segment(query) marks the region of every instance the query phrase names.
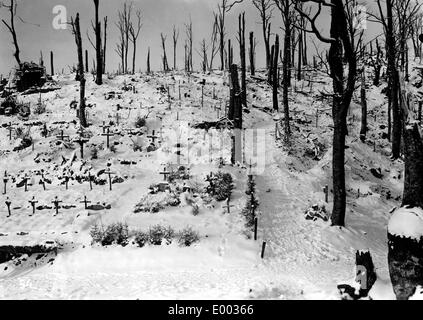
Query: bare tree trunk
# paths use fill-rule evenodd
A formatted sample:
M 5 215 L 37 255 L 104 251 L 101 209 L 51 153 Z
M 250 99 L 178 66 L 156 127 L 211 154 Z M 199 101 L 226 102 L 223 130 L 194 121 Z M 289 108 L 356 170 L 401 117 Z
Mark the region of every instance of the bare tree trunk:
M 361 117 L 361 123 L 360 138 L 362 142 L 365 142 L 368 128 L 367 119 L 367 109 L 366 88 L 366 80 L 364 62 L 363 64 L 363 69 L 361 78 L 361 104 L 362 108 Z
M 17 8 L 17 2 L 14 0 L 10 0 L 10 4 L 8 5 L 3 4 L 3 6 L 7 8 L 9 10 L 10 16 L 10 23 L 8 23 L 4 20 L 2 18 L 2 21 L 5 25 L 9 31 L 11 33 L 15 50 L 14 56 L 19 68 L 21 67 L 20 50 L 17 38 L 15 27 L 15 19 Z
M 107 29 L 108 19 L 107 15 L 104 19 L 104 43 L 102 55 L 103 59 L 103 65 L 102 69 L 104 73 L 106 70 L 106 59 L 107 41 Z
M 75 41 L 77 45 L 78 63 L 78 68 L 80 87 L 80 96 L 79 115 L 80 123 L 81 127 L 87 127 L 87 124 L 85 110 L 86 105 L 85 102 L 85 86 L 86 80 L 84 74 L 83 53 L 81 33 L 80 28 L 80 24 L 79 13 L 77 13 L 75 21 L 72 21 L 73 32 L 75 36 Z
M 88 73 L 89 71 L 88 55 L 88 50 L 85 50 L 85 72 Z
M 173 28 L 173 69 L 176 70 L 176 66 L 177 48 L 177 44 L 179 37 L 179 29 L 177 32 L 176 27 L 175 25 Z
M 228 118 L 234 121 L 234 125 L 235 129 L 242 129 L 242 104 L 241 91 L 239 83 L 238 72 L 238 68 L 236 64 L 231 65 L 231 98 Z
M 150 60 L 150 47 L 148 48 L 147 63 L 147 74 L 150 74 L 151 73 Z
M 96 63 L 97 67 L 96 76 L 96 81 L 95 81 L 97 85 L 102 85 L 103 65 L 102 51 L 101 36 L 101 24 L 99 20 L 99 0 L 94 0 L 95 8 L 95 24 L 96 46 Z
M 302 63 L 303 57 L 302 58 L 303 51 L 302 53 L 303 47 L 303 41 L 302 34 L 302 30 L 299 30 L 298 33 L 298 66 L 297 77 L 298 81 L 301 81 L 302 79 Z
M 243 13 L 239 15 L 239 37 L 240 51 L 241 69 L 241 73 L 242 93 L 241 91 L 242 104 L 247 107 L 247 96 L 246 75 L 246 52 L 245 31 L 245 13 Z
M 161 33 L 161 38 L 163 54 L 162 59 L 163 64 L 163 68 L 164 72 L 170 71 L 169 70 L 167 57 L 166 50 L 166 38 L 168 38 Z
M 278 75 L 278 60 L 279 56 L 278 54 L 274 54 L 274 61 L 272 65 L 272 71 L 273 97 L 273 108 L 276 112 L 277 111 L 279 110 L 278 99 L 278 90 L 279 86 Z M 279 52 L 279 35 L 276 35 L 275 46 L 274 48 L 274 52 Z
M 52 50 L 50 53 L 50 58 L 51 72 L 52 77 L 54 74 L 54 54 Z
M 390 96 L 393 120 L 392 135 L 392 157 L 397 160 L 400 156 L 401 140 L 401 121 L 400 117 L 398 96 L 399 90 L 399 78 L 396 66 L 396 44 L 394 32 L 394 24 L 393 9 L 392 0 L 386 0 L 387 16 L 387 23 L 386 38 L 388 65 Z
M 289 98 L 289 89 L 291 80 L 291 36 L 292 38 L 291 30 L 292 24 L 291 19 L 290 4 L 290 0 L 285 0 L 284 20 L 285 32 L 284 48 L 283 71 L 283 94 L 284 116 L 284 124 L 285 142 L 288 142 L 291 134 L 290 123 Z M 275 52 L 276 56 L 279 53 Z
M 254 32 L 250 32 L 250 52 L 250 71 L 252 76 L 256 75 L 255 74 L 255 45 Z

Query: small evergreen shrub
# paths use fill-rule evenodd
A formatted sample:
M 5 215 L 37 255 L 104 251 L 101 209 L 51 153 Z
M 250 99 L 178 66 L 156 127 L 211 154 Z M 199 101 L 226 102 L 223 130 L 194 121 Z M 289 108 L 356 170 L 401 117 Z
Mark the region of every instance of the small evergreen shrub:
M 138 116 L 135 122 L 135 127 L 138 128 L 142 128 L 146 126 L 146 119 L 147 118 L 143 117 Z
M 215 174 L 212 173 L 206 177 L 206 181 L 210 184 L 206 188 L 207 193 L 218 201 L 222 201 L 227 199 L 231 197 L 232 191 L 234 189 L 232 176 L 228 173 L 219 172 Z
M 137 245 L 142 248 L 143 247 L 147 244 L 149 243 L 149 234 L 141 231 L 139 231 L 135 233 L 135 238 L 134 240 Z
M 171 244 L 175 234 L 174 230 L 169 226 L 165 227 L 158 225 L 155 226 L 151 227 L 149 231 L 149 240 L 150 244 L 155 245 L 162 245 L 163 241 L 167 241 L 166 242 L 167 245 Z
M 200 241 L 200 236 L 198 232 L 193 230 L 191 227 L 188 227 L 179 232 L 178 237 L 178 242 L 180 246 L 184 246 L 188 247 Z
M 253 230 L 255 223 L 256 213 L 259 205 L 259 201 L 256 197 L 256 184 L 253 176 L 249 174 L 248 178 L 247 189 L 245 193 L 248 195 L 247 203 L 241 213 L 245 218 L 246 220 L 246 225 L 247 229 Z
M 105 230 L 101 229 L 96 225 L 91 229 L 90 234 L 93 240 L 93 243 L 99 243 L 103 246 L 106 246 L 114 244 L 125 246 L 128 244 L 129 233 L 127 225 L 122 223 L 116 223 L 108 226 Z

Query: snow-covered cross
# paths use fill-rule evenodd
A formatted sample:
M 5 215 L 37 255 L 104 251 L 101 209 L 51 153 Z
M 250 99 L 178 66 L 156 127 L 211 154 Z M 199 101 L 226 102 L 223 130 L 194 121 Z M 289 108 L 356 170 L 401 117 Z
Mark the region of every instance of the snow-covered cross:
M 110 148 L 110 137 L 115 135 L 113 134 L 115 133 L 110 133 L 110 129 L 108 128 L 107 127 L 107 132 L 102 134 L 102 136 L 106 136 L 107 149 L 108 148 Z
M 153 130 L 152 133 L 153 134 L 146 137 L 150 139 L 151 139 L 153 144 L 155 144 L 155 140 L 159 138 L 159 137 L 155 135 L 155 130 Z
M 6 217 L 10 217 L 11 215 L 11 209 L 10 207 L 12 203 L 9 198 L 8 196 L 5 202 L 6 205 L 8 209 L 8 216 Z
M 10 122 L 9 123 L 7 126 L 7 128 L 9 132 L 9 140 L 12 140 L 12 133 L 15 125 Z
M 234 207 L 234 205 L 230 205 L 230 198 L 228 197 L 226 206 L 223 206 L 223 208 L 227 209 L 227 213 L 229 214 L 231 213 L 230 208 Z
M 78 138 L 74 140 L 74 141 L 80 145 L 80 151 L 81 159 L 85 158 L 84 157 L 84 144 L 85 144 L 90 140 L 88 139 L 83 137 L 82 134 L 78 137 Z
M 103 134 L 106 133 L 106 129 L 110 128 L 110 125 L 106 125 L 106 123 L 107 122 L 103 121 L 103 124 L 98 127 L 102 128 L 103 132 L 102 132 Z
M 92 202 L 87 200 L 87 196 L 84 196 L 84 200 L 79 203 L 84 203 L 85 207 L 85 210 L 89 209 L 88 208 L 88 204 Z
M 43 186 L 44 192 L 46 189 L 45 183 L 46 184 L 43 170 L 42 169 L 41 175 L 41 179 L 40 184 L 44 185 Z
M 92 183 L 93 181 L 93 177 L 90 171 L 88 174 L 89 181 L 90 187 L 91 192 L 93 189 Z
M 166 170 L 168 169 L 164 168 L 163 172 L 160 172 L 160 174 L 164 176 L 164 181 L 167 181 L 168 180 L 168 176 L 172 173 Z
M 7 184 L 8 180 L 7 171 L 5 171 L 4 174 L 3 182 L 4 184 L 4 190 L 3 194 L 6 194 L 7 192 Z
M 57 135 L 56 138 L 61 141 L 65 141 L 65 139 L 69 139 L 69 136 L 68 135 L 64 135 L 64 131 L 62 129 L 60 135 Z
M 328 203 L 329 201 L 329 187 L 326 185 L 323 189 L 325 196 L 325 202 Z
M 58 213 L 59 209 L 59 204 L 63 202 L 57 199 L 59 198 L 56 196 L 55 195 L 55 199 L 51 202 L 55 205 L 55 209 L 56 211 L 55 216 L 58 215 L 59 211 Z
M 26 172 L 25 175 L 23 179 L 24 179 L 25 192 L 29 191 L 28 190 L 28 182 L 29 178 Z
M 112 191 L 112 180 L 111 176 L 114 174 L 117 174 L 113 172 L 112 172 L 110 168 L 109 168 L 103 172 L 108 175 L 109 181 L 109 190 Z
M 29 201 L 27 201 L 31 204 L 32 208 L 32 215 L 35 215 L 36 211 L 36 203 L 37 205 L 38 201 L 37 202 L 34 195 L 33 198 Z

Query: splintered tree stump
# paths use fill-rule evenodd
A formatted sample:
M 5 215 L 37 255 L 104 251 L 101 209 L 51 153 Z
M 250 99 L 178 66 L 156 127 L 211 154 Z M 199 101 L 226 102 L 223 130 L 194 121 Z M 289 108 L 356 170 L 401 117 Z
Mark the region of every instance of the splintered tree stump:
M 356 251 L 356 266 L 355 277 L 354 281 L 358 283 L 360 287 L 358 291 L 354 285 L 354 287 L 348 284 L 342 284 L 338 285 L 338 289 L 343 296 L 343 298 L 347 297 L 353 300 L 357 300 L 368 297 L 370 291 L 377 279 L 375 269 L 371 255 L 369 251 Z
M 415 293 L 417 286 L 423 286 L 423 210 L 420 208 L 414 208 L 404 207 L 397 210 L 392 217 L 389 223 L 388 232 L 388 244 L 389 248 L 388 255 L 389 271 L 393 288 L 396 296 L 398 300 L 408 300 Z
M 373 286 L 377 279 L 377 275 L 376 274 L 375 269 L 371 255 L 369 251 L 356 251 L 356 281 L 360 283 L 361 286 L 359 294 L 363 297 L 366 297 Z
M 420 208 L 401 208 L 395 212 L 390 221 L 388 229 L 388 247 L 389 245 L 388 257 L 389 269 L 391 280 L 395 294 L 398 300 L 408 300 L 415 293 L 417 286 L 423 286 L 423 210 Z

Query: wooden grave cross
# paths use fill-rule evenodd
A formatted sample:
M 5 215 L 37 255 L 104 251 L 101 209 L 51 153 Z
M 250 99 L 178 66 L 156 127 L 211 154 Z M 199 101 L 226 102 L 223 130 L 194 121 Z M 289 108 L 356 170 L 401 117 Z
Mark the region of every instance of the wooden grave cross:
M 10 207 L 12 202 L 10 200 L 8 196 L 5 202 L 6 205 L 8 209 L 8 217 L 7 215 L 8 219 L 11 215 L 11 209 Z
M 81 159 L 84 159 L 84 144 L 85 144 L 90 140 L 86 138 L 84 138 L 83 133 L 83 131 L 79 131 L 80 135 L 78 139 L 74 140 L 74 141 L 80 145 L 80 151 Z
M 106 171 L 103 172 L 108 175 L 109 181 L 109 190 L 112 191 L 112 180 L 111 176 L 114 174 L 117 174 L 113 172 L 112 172 L 109 167 Z
M 110 133 L 110 129 L 108 128 L 107 127 L 107 132 L 103 134 L 102 135 L 102 136 L 106 136 L 107 149 L 108 148 L 110 148 L 110 137 L 114 136 L 114 133 Z
M 85 207 L 85 210 L 89 209 L 88 208 L 88 204 L 92 202 L 87 200 L 87 196 L 84 196 L 84 200 L 79 203 L 84 203 Z
M 34 195 L 33 198 L 29 201 L 27 201 L 31 204 L 32 208 L 32 214 L 29 216 L 35 215 L 36 211 L 36 203 L 37 205 L 38 201 L 37 202 Z
M 93 179 L 93 175 L 92 177 L 91 172 L 89 172 L 88 174 L 90 187 L 91 192 L 93 189 L 93 184 L 92 186 Z
M 10 121 L 7 127 L 7 128 L 9 131 L 9 140 L 12 140 L 12 134 L 14 127 L 14 123 L 13 125 Z
M 102 128 L 103 134 L 106 133 L 106 129 L 110 128 L 110 125 L 106 125 L 106 123 L 107 122 L 103 121 L 103 124 L 98 127 Z
M 69 172 L 66 172 L 65 177 L 64 175 L 65 181 L 66 190 L 68 190 L 68 185 L 70 178 Z
M 69 139 L 69 136 L 68 135 L 64 135 L 64 131 L 62 129 L 60 135 L 57 135 L 56 138 L 61 141 L 65 141 L 65 139 Z
M 63 202 L 61 201 L 59 201 L 57 196 L 55 196 L 55 199 L 51 202 L 55 205 L 55 209 L 56 211 L 55 216 L 58 215 L 59 211 L 58 213 L 59 209 L 59 204 Z
M 6 194 L 7 192 L 7 184 L 8 180 L 7 171 L 5 171 L 4 174 L 3 183 L 4 181 L 4 190 L 3 194 Z
M 227 209 L 227 213 L 229 214 L 231 213 L 230 208 L 233 207 L 234 207 L 234 205 L 230 205 L 230 198 L 228 197 L 226 206 L 222 207 L 226 209 Z
M 326 185 L 323 189 L 325 196 L 325 202 L 328 203 L 329 201 L 329 187 Z
M 155 140 L 159 138 L 159 137 L 155 135 L 155 130 L 153 130 L 152 133 L 153 134 L 146 137 L 150 139 L 151 139 L 153 144 L 155 144 Z
M 167 181 L 168 180 L 168 176 L 172 173 L 168 171 L 167 171 L 165 167 L 162 173 L 161 171 L 160 174 L 164 176 L 164 181 Z
M 27 173 L 25 173 L 25 175 L 23 179 L 24 179 L 25 192 L 29 191 L 28 190 L 28 184 L 29 176 L 28 178 Z
M 46 184 L 44 174 L 42 171 L 41 176 L 41 180 L 40 182 L 43 186 L 44 192 L 46 189 Z

